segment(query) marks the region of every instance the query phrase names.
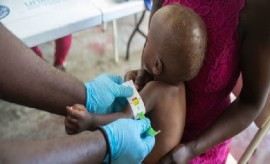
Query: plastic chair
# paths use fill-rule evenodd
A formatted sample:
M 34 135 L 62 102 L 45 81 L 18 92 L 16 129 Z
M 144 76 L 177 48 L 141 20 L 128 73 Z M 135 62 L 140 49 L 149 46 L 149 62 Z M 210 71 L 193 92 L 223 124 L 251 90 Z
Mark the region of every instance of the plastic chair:
M 267 132 L 270 127 L 270 95 L 269 93 L 267 101 L 265 105 L 265 106 L 260 114 L 254 122 L 257 127 L 259 128 L 258 130 L 240 158 L 238 162 L 234 158 L 230 153 L 227 159 L 226 164 L 238 164 L 236 163 L 242 164 L 246 164 L 256 149 L 260 143 L 262 139 L 267 133 Z M 234 99 L 235 99 L 235 97 L 232 93 L 231 98 Z
M 260 114 L 254 122 L 259 129 L 258 130 L 250 143 L 243 154 L 238 162 L 240 164 L 246 164 L 252 155 L 254 151 L 255 151 L 262 139 L 268 131 L 268 130 L 270 126 L 270 95 L 269 93 L 267 101 L 264 108 Z

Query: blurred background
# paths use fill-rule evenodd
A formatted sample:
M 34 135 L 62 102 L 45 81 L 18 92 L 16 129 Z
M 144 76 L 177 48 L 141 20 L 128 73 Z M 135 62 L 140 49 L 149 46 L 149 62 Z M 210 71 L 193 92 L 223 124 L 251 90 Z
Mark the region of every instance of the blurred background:
M 129 16 L 117 20 L 118 30 L 118 39 L 117 37 L 119 52 L 119 63 L 115 63 L 114 59 L 113 42 L 113 34 L 112 25 L 109 21 L 107 24 L 107 28 L 104 30 L 102 25 L 93 27 L 83 31 L 73 34 L 72 46 L 65 64 L 66 72 L 71 74 L 80 80 L 85 81 L 89 81 L 98 75 L 103 72 L 115 73 L 124 76 L 127 71 L 134 69 L 138 69 L 140 66 L 140 61 L 145 38 L 138 34 L 137 33 L 131 43 L 130 52 L 130 57 L 127 62 L 125 59 L 127 43 L 132 31 L 135 27 L 134 16 Z M 0 141 L 15 140 L 44 139 L 58 137 L 66 135 L 64 128 L 64 117 L 33 109 L 16 105 L 0 100 Z M 239 158 L 255 133 L 257 128 L 253 123 L 249 128 L 234 138 L 231 144 L 231 153 L 237 160 Z M 259 164 L 264 163 L 269 163 L 270 159 L 270 131 L 268 133 L 254 154 L 249 163 Z M 48 64 L 53 65 L 54 53 L 54 41 L 43 44 L 39 46 L 42 51 L 45 59 Z M 145 32 L 147 33 L 147 29 L 149 13 L 147 13 L 146 18 L 143 22 L 141 28 Z

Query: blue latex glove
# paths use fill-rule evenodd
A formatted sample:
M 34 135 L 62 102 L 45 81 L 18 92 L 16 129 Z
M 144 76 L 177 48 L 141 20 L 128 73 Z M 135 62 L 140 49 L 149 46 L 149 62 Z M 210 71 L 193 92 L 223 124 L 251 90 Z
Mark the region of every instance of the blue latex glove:
M 131 87 L 120 85 L 124 82 L 123 80 L 120 76 L 109 74 L 101 74 L 96 78 L 92 81 L 84 84 L 86 88 L 87 99 L 86 100 L 86 107 L 89 112 L 93 113 L 104 114 L 113 112 L 113 110 L 111 106 L 117 97 L 128 97 L 132 95 L 133 91 Z
M 118 97 L 118 99 L 117 97 L 113 103 L 110 108 L 111 108 L 112 112 L 110 113 L 113 113 L 121 111 L 127 103 L 128 103 L 127 98 L 122 97 Z
M 141 163 L 144 158 L 149 154 L 153 147 L 155 142 L 155 138 L 154 136 L 150 136 L 146 134 L 147 129 L 151 126 L 150 123 L 150 119 L 146 118 L 142 120 L 124 119 L 120 119 L 109 124 L 103 127 L 107 135 L 109 142 L 111 151 L 112 163 L 117 163 L 121 164 L 126 163 L 133 164 Z

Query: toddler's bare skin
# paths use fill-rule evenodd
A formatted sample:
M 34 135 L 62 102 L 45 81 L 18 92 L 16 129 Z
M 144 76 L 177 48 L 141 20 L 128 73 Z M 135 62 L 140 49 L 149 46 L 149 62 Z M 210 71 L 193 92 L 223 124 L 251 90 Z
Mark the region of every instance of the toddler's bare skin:
M 76 105 L 66 107 L 67 112 L 67 116 L 65 118 L 65 127 L 67 134 L 76 134 L 86 130 L 91 130 L 92 120 L 92 116 L 83 105 L 78 104 L 74 104 Z
M 161 130 L 161 133 L 156 136 L 155 146 L 148 156 L 144 159 L 144 163 L 156 163 L 176 146 L 180 143 L 185 124 L 186 108 L 185 81 L 192 79 L 198 72 L 202 65 L 205 54 L 206 42 L 206 30 L 202 20 L 191 10 L 178 5 L 173 5 L 164 7 L 155 13 L 152 18 L 146 44 L 143 53 L 143 63 L 145 71 L 152 77 L 153 81 L 146 83 L 144 87 L 140 90 L 140 94 L 145 105 L 146 111 L 146 115 L 151 121 L 152 127 L 157 130 Z M 90 130 L 96 127 L 105 125 L 120 118 L 132 118 L 132 111 L 128 103 L 122 111 L 103 115 L 93 114 L 87 113 L 86 109 L 79 106 L 74 106 L 71 108 L 81 108 L 74 110 L 68 109 L 68 115 L 66 119 L 66 125 L 67 133 L 72 134 L 77 133 L 83 130 Z
M 107 115 L 93 114 L 88 112 L 84 105 L 78 104 L 76 104 L 70 107 L 67 107 L 67 115 L 65 119 L 65 127 L 67 134 L 76 134 L 86 130 L 94 130 L 99 126 L 103 126 L 120 118 L 131 118 L 132 116 L 132 111 L 129 109 L 125 109 L 119 112 L 114 113 Z
M 163 156 L 179 143 L 183 130 L 184 126 L 185 110 L 185 91 L 184 84 L 180 83 L 178 86 L 174 86 L 170 85 L 157 81 L 153 81 L 148 83 L 142 90 L 140 94 L 144 102 L 146 110 L 146 115 L 151 121 L 152 127 L 156 130 L 161 130 L 161 133 L 156 136 L 156 142 L 154 148 L 144 161 L 144 163 L 155 163 Z M 75 134 L 80 132 L 84 130 L 93 130 L 98 126 L 102 126 L 121 118 L 132 118 L 133 116 L 132 111 L 128 103 L 121 111 L 109 114 L 93 114 L 89 113 L 82 105 L 76 105 L 67 108 L 68 114 L 65 121 L 66 130 L 68 134 Z M 170 127 L 178 127 L 176 129 Z

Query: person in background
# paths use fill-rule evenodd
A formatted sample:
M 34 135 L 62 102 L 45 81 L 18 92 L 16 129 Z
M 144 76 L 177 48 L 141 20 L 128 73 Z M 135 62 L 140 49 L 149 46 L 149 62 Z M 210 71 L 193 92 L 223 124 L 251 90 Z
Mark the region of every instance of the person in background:
M 69 52 L 71 45 L 72 39 L 72 35 L 68 35 L 68 36 L 63 37 L 55 40 L 55 45 L 54 62 L 54 67 L 63 71 L 65 71 L 65 66 L 64 68 L 65 61 Z M 40 47 L 36 46 L 31 48 L 39 57 L 43 58 L 43 56 L 42 51 L 38 48 Z

